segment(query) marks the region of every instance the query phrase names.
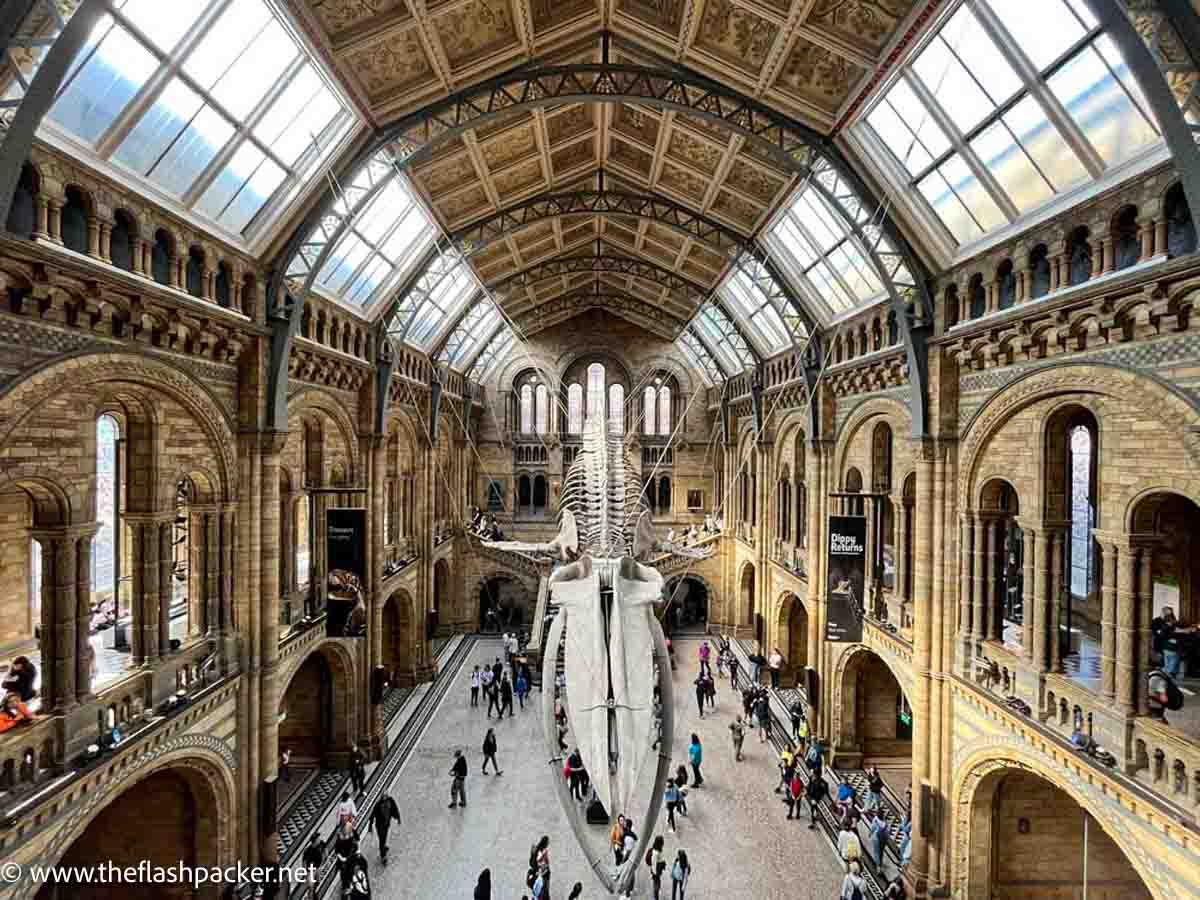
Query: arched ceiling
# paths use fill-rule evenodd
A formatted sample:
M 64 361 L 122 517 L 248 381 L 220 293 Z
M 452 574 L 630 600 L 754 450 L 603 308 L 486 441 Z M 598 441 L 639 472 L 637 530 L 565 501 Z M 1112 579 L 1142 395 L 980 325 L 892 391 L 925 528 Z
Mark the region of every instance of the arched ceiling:
M 653 307 L 656 333 L 679 333 L 721 282 L 738 250 L 753 246 L 758 232 L 802 178 L 767 150 L 722 124 L 683 111 L 627 102 L 584 102 L 522 108 L 439 141 L 430 154 L 406 167 L 406 174 L 444 232 L 466 251 L 477 274 L 509 317 L 543 327 L 543 316 L 559 321 L 612 299 L 611 311 L 630 318 Z M 368 120 L 386 134 L 389 124 L 418 117 L 425 108 L 517 67 L 607 62 L 657 68 L 682 65 L 811 128 L 815 137 L 828 134 L 866 88 L 892 40 L 915 20 L 913 0 L 433 0 L 289 0 L 290 5 Z M 592 191 L 625 193 L 659 204 L 650 215 L 606 203 L 590 213 L 581 197 Z M 586 256 L 627 262 L 601 271 L 565 270 Z M 575 201 L 557 206 L 544 198 L 570 194 Z M 395 297 L 381 315 L 397 308 Z

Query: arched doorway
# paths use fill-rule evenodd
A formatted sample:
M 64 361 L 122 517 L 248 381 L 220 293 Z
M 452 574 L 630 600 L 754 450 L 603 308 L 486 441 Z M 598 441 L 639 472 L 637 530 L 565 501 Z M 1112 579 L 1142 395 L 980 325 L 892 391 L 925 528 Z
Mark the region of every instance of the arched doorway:
M 977 784 L 971 804 L 969 870 L 966 897 L 972 900 L 1046 900 L 1087 896 L 1104 900 L 1138 900 L 1152 896 L 1125 853 L 1106 832 L 1103 826 L 1070 795 L 1038 774 L 1015 767 L 1001 767 L 985 775 Z
M 708 587 L 702 579 L 691 576 L 679 576 L 666 582 L 664 592 L 668 599 L 664 612 L 664 621 L 671 634 L 690 632 L 702 634 L 707 632 L 710 599 Z
M 382 610 L 382 664 L 389 673 L 389 680 L 392 685 L 412 683 L 412 671 L 413 667 L 412 652 L 415 636 L 413 629 L 412 602 L 407 592 L 401 590 L 393 593 Z
M 912 736 L 912 711 L 909 701 L 895 675 L 882 658 L 870 650 L 861 649 L 853 653 L 846 663 L 841 680 L 841 717 L 837 750 L 839 764 L 857 767 L 873 764 L 878 765 L 887 778 L 894 790 L 902 796 L 911 778 Z
M 486 579 L 480 586 L 479 592 L 478 619 L 480 628 L 485 631 L 501 631 L 519 629 L 531 623 L 534 614 L 533 603 L 525 586 L 515 577 L 508 575 L 499 575 Z M 489 616 L 489 610 L 495 614 Z
M 426 638 L 431 640 L 443 617 L 447 617 L 445 621 L 450 621 L 449 616 L 452 611 L 451 580 L 449 564 L 445 558 L 437 559 L 434 568 L 433 605 L 427 628 Z
M 777 628 L 777 639 L 775 645 L 784 657 L 785 665 L 782 674 L 781 681 L 784 686 L 795 686 L 803 683 L 803 671 L 808 662 L 808 614 L 803 602 L 796 594 L 789 592 L 782 597 Z
M 161 768 L 129 786 L 98 813 L 65 852 L 58 864 L 63 867 L 92 867 L 109 863 L 120 868 L 137 866 L 146 859 L 152 867 L 196 866 L 211 867 L 223 863 L 219 858 L 219 830 L 224 823 L 212 783 L 190 766 Z M 45 884 L 39 889 L 35 900 L 123 900 L 135 894 L 162 900 L 216 898 L 219 888 L 195 891 L 190 884 L 161 884 L 133 891 L 126 884 Z
M 350 749 L 352 665 L 338 644 L 326 643 L 311 652 L 296 669 L 282 694 L 279 709 L 279 748 L 292 750 L 292 768 L 334 767 L 344 762 L 342 758 Z
M 745 612 L 746 617 L 742 625 L 751 629 L 755 639 L 761 648 L 764 643 L 764 619 L 756 604 L 756 574 L 753 564 L 748 563 L 743 567 L 740 590 L 742 608 Z

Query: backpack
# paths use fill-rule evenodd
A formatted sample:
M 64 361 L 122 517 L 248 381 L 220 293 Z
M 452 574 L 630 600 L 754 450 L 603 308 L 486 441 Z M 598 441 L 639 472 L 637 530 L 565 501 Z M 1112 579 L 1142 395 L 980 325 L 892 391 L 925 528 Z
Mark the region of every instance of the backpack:
M 853 886 L 852 894 L 851 895 L 850 900 L 864 900 L 862 892 L 860 888 L 856 886 Z
M 1176 711 L 1182 709 L 1184 702 L 1184 697 L 1182 692 L 1172 677 L 1164 671 L 1160 670 L 1155 670 L 1150 673 L 1150 677 L 1157 675 L 1162 677 L 1165 681 L 1166 687 L 1167 700 L 1165 706 L 1167 710 Z
M 653 866 L 652 857 L 652 848 L 646 851 L 645 858 L 645 864 L 651 867 Z

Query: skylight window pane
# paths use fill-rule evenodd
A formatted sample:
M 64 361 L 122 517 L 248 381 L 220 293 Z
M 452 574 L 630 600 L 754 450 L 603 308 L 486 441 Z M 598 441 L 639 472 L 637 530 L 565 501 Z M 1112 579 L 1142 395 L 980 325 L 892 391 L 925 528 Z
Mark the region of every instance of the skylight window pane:
M 241 232 L 254 217 L 284 180 L 286 173 L 270 159 L 266 158 L 221 217 L 220 223 L 235 233 Z
M 790 215 L 786 215 L 780 221 L 774 233 L 781 241 L 785 250 L 793 256 L 800 267 L 807 267 L 816 257 L 810 245 L 799 229 Z
M 120 10 L 122 15 L 163 52 L 170 52 L 212 0 L 128 0 Z
M 63 93 L 59 97 L 50 112 L 50 119 L 85 142 L 93 143 L 110 127 L 125 106 L 157 68 L 157 60 L 123 28 L 114 27 Z
M 803 204 L 804 215 L 800 218 L 809 233 L 817 243 L 817 251 L 824 253 L 845 236 L 844 231 L 841 226 L 833 217 L 820 199 L 811 191 L 804 191 L 797 205 Z
M 254 135 L 290 164 L 310 142 L 308 131 L 311 122 L 302 120 L 321 118 L 312 130 L 318 135 L 338 108 L 334 102 L 334 111 L 322 117 L 313 115 L 313 106 L 322 102 L 317 95 L 323 94 L 326 102 L 332 100 L 313 67 L 306 63 L 276 100 L 266 111 L 254 129 Z M 281 138 L 286 146 L 280 146 Z M 285 139 L 285 133 L 292 136 Z
M 1084 27 L 1072 12 L 1059 0 L 1043 0 L 1037 4 L 1036 14 L 1031 14 L 1030 0 L 987 0 L 1015 41 L 1038 69 L 1042 70 L 1058 58 L 1085 35 Z
M 264 154 L 251 142 L 243 141 L 230 160 L 213 181 L 197 203 L 197 209 L 211 218 L 218 219 L 228 203 L 255 172 L 264 159 Z
M 389 268 L 387 262 L 377 255 L 373 255 L 371 259 L 355 279 L 353 284 L 346 294 L 345 299 L 351 303 L 363 304 L 368 300 L 382 281 Z
M 347 233 L 340 243 L 330 254 L 318 277 L 319 282 L 327 289 L 335 293 L 340 292 L 356 269 L 366 258 L 370 251 L 369 247 L 352 233 Z
M 943 29 L 940 35 L 953 50 L 958 59 L 970 66 L 975 79 L 995 104 L 1000 105 L 1013 96 L 1022 86 L 1022 82 L 990 37 L 982 28 L 969 6 L 963 4 Z
M 781 318 L 774 308 L 770 306 L 765 306 L 748 322 L 751 328 L 771 354 L 778 351 L 788 344 L 788 332 Z
M 150 108 L 140 119 L 115 151 L 114 158 L 130 168 L 142 174 L 148 173 L 176 139 L 185 129 L 203 105 L 203 98 L 176 77 L 170 81 Z
M 182 135 L 178 138 L 150 174 L 150 179 L 169 192 L 182 196 L 217 153 L 234 134 L 234 126 L 209 106 L 205 106 L 194 118 Z
M 938 171 L 934 171 L 919 182 L 917 186 L 926 200 L 954 237 L 961 244 L 981 236 L 982 231 L 977 223 L 954 193 Z
M 400 217 L 407 211 L 409 200 L 399 187 L 397 181 L 393 178 L 377 195 L 367 210 L 355 223 L 355 228 L 369 243 L 376 244 Z
M 978 179 L 959 155 L 954 154 L 939 169 L 942 175 L 974 217 L 985 232 L 1006 222 L 1004 215 Z
M 1118 164 L 1157 139 L 1158 134 L 1133 103 L 1095 49 L 1090 46 L 1068 62 L 1049 79 L 1050 87 L 1108 165 Z
M 983 164 L 995 177 L 1018 210 L 1024 212 L 1040 204 L 1053 195 L 1053 190 L 1034 166 L 1023 150 L 1015 141 L 1003 121 L 999 121 L 988 126 L 970 145 Z
M 1004 121 L 1055 188 L 1060 191 L 1088 177 L 1088 172 L 1070 146 L 1046 117 L 1041 105 L 1032 97 L 1025 97 L 1004 116 Z
M 993 110 L 993 105 L 961 64 L 952 55 L 944 42 L 935 39 L 914 63 L 914 69 L 930 93 L 947 113 L 960 132 L 967 132 Z
M 201 88 L 207 90 L 215 85 L 273 19 L 269 10 L 258 0 L 238 0 L 230 4 L 205 36 L 189 54 L 184 63 L 184 71 L 194 79 Z
M 245 53 L 241 55 L 212 91 L 215 99 L 235 117 L 244 118 L 254 109 L 296 56 L 297 52 L 296 46 L 277 20 L 273 19 Z
M 407 256 L 415 246 L 424 242 L 432 228 L 418 207 L 413 206 L 397 228 L 389 237 L 381 249 L 384 255 L 395 264 Z
M 881 140 L 889 149 L 895 158 L 912 174 L 922 171 L 932 162 L 932 157 L 902 121 L 890 103 L 885 101 L 878 104 L 868 120 Z
M 936 158 L 951 147 L 949 138 L 933 118 L 929 110 L 913 91 L 907 82 L 900 80 L 889 90 L 887 98 L 900 118 L 915 135 L 932 157 Z

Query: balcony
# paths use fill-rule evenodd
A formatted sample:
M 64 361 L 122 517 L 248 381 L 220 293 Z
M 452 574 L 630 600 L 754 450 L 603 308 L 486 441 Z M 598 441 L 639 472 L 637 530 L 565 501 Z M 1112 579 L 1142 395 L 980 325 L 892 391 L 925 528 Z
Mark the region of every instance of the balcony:
M 807 570 L 807 549 L 775 538 L 772 543 L 770 558 L 798 578 L 807 581 L 808 577 Z

